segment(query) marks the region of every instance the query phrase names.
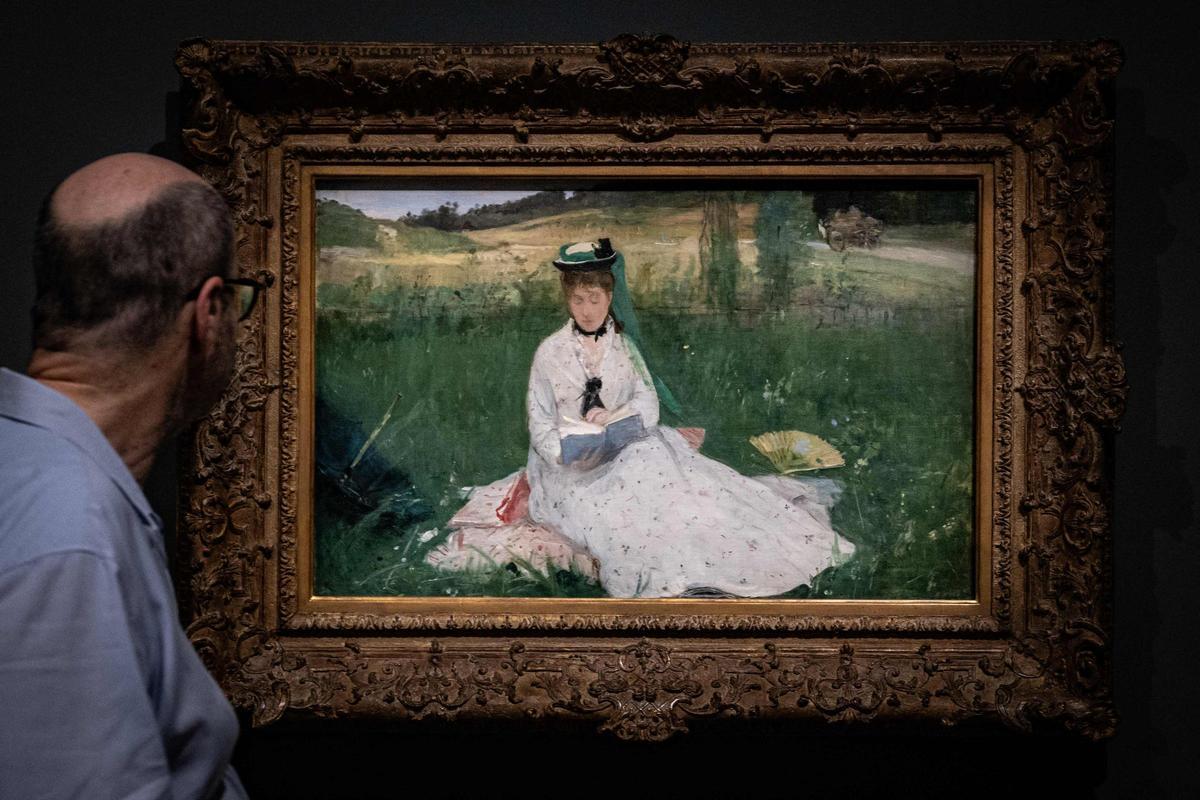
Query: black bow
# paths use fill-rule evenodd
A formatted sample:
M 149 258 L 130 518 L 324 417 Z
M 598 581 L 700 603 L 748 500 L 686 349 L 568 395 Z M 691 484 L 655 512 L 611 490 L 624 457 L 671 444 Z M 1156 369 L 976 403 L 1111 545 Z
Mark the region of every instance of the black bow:
M 600 397 L 600 391 L 602 387 L 602 378 L 596 377 L 587 379 L 584 391 L 580 396 L 582 398 L 581 417 L 585 418 L 590 410 L 594 408 L 606 408 Z
M 600 326 L 594 331 L 587 331 L 581 328 L 578 323 L 572 320 L 573 330 L 577 333 L 586 336 L 591 336 L 598 342 L 599 337 L 605 335 L 607 331 L 607 321 Z

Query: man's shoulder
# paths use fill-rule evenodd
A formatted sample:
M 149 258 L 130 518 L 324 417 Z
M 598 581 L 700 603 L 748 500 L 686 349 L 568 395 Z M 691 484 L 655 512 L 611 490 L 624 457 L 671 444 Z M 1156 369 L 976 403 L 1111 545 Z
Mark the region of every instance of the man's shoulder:
M 0 570 L 55 552 L 90 551 L 106 556 L 112 553 L 111 529 L 126 514 L 128 505 L 119 489 L 96 463 L 72 443 L 52 431 L 0 416 Z

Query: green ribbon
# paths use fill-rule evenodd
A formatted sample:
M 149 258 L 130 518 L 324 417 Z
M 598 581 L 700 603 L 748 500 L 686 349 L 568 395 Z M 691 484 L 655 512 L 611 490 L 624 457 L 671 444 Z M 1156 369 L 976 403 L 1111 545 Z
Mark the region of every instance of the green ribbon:
M 661 403 L 677 417 L 682 417 L 682 408 L 677 399 L 661 379 L 657 377 L 649 367 L 645 357 L 642 336 L 627 283 L 625 265 L 623 254 L 618 251 L 616 259 L 611 268 L 615 279 L 612 303 L 612 314 L 623 325 L 623 333 L 628 339 L 635 366 L 646 381 L 653 383 Z

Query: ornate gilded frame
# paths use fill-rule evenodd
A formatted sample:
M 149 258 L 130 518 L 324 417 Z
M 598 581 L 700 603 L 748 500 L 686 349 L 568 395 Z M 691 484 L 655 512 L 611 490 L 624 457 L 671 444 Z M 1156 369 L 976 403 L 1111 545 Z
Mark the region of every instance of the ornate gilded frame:
M 1103 738 L 1113 731 L 1109 438 L 1123 407 L 1126 385 L 1110 322 L 1112 83 L 1122 57 L 1115 43 L 686 44 L 671 37 L 623 36 L 595 45 L 440 45 L 188 41 L 176 54 L 185 92 L 184 148 L 196 169 L 219 189 L 235 211 L 239 268 L 270 285 L 258 312 L 244 325 L 235 381 L 185 451 L 179 537 L 180 596 L 189 635 L 231 699 L 261 725 L 283 716 L 587 718 L 624 738 L 665 739 L 694 718 L 768 716 L 853 720 L 911 718 L 947 722 L 992 718 L 1025 730 L 1048 724 Z M 977 491 L 979 592 L 972 602 L 313 598 L 304 520 L 311 425 L 309 284 L 312 179 L 318 174 L 501 174 L 504 170 L 561 174 L 620 174 L 969 175 L 982 187 Z

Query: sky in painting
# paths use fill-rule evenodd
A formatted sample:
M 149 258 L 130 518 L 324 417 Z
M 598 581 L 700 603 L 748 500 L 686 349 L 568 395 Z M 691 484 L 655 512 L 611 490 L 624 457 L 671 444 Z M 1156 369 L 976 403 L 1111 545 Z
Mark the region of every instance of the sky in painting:
M 457 202 L 462 212 L 478 206 L 508 202 L 536 193 L 531 191 L 495 190 L 491 191 L 469 190 L 411 190 L 407 189 L 375 190 L 345 189 L 317 189 L 317 199 L 330 199 L 360 210 L 369 217 L 377 219 L 397 219 L 408 213 L 418 214 L 425 209 L 434 209 L 446 202 Z

